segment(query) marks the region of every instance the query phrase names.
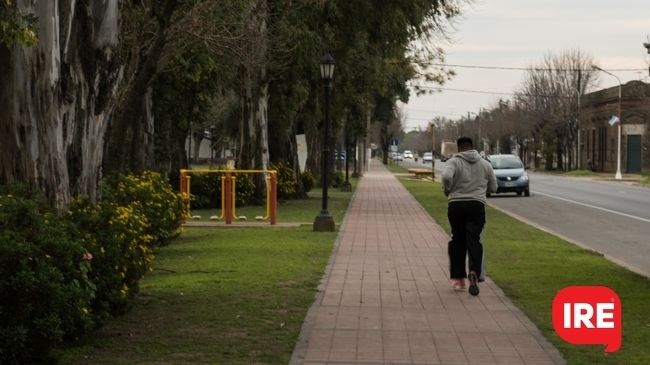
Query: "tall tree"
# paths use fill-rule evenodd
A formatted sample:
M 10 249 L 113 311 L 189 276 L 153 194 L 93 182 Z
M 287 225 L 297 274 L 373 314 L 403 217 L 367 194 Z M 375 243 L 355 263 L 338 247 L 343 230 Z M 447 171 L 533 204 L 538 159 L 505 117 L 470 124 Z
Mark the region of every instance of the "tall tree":
M 122 25 L 122 35 L 124 39 L 121 50 L 124 58 L 128 61 L 125 66 L 125 84 L 112 120 L 104 167 L 107 172 L 140 171 L 154 167 L 154 123 L 151 98 L 153 94 L 152 87 L 159 75 L 167 70 L 176 58 L 192 49 L 205 48 L 215 57 L 226 57 L 236 60 L 242 57 L 241 45 L 243 34 L 242 10 L 246 8 L 247 0 L 197 0 L 191 1 L 169 0 L 149 0 L 140 2 L 126 2 L 122 4 L 121 14 L 126 18 Z
M 583 94 L 597 83 L 597 74 L 584 71 L 590 69 L 594 61 L 592 56 L 578 49 L 564 51 L 558 54 L 548 53 L 540 63 L 530 67 L 516 94 L 515 100 L 518 108 L 525 115 L 525 119 L 532 121 L 529 131 L 537 150 L 544 146 L 543 153 L 545 157 L 547 169 L 551 169 L 555 160 L 559 169 L 566 169 L 575 167 L 579 112 L 578 97 Z M 566 159 L 567 165 L 563 164 Z
M 119 12 L 117 0 L 110 0 L 89 4 L 68 0 L 39 1 L 17 0 L 10 6 L 10 11 L 33 15 L 36 20 L 37 45 L 31 47 L 18 43 L 0 43 L 0 118 L 0 183 L 26 182 L 41 189 L 52 204 L 63 208 L 75 194 L 87 194 L 93 199 L 97 199 L 104 145 L 104 137 L 112 110 L 117 105 L 117 92 L 123 78 L 118 39 Z

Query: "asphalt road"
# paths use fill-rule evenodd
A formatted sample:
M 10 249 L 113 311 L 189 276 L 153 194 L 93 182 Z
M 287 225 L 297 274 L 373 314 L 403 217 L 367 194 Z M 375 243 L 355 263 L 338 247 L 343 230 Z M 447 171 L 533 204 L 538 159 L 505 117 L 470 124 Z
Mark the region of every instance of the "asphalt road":
M 531 174 L 531 197 L 527 198 L 510 195 L 499 195 L 490 199 L 489 204 L 518 216 L 544 229 L 601 253 L 611 260 L 646 276 L 650 277 L 650 189 L 634 186 L 621 182 L 597 181 L 541 174 Z
M 589 179 L 530 173 L 531 179 L 531 197 L 518 197 L 514 194 L 502 194 L 489 199 L 489 204 L 514 215 L 525 221 L 578 244 L 601 253 L 611 260 L 641 274 L 650 277 L 650 189 L 636 186 L 624 182 L 600 181 Z M 401 162 L 404 167 L 424 167 L 423 163 L 412 161 Z M 444 164 L 436 160 L 436 176 Z

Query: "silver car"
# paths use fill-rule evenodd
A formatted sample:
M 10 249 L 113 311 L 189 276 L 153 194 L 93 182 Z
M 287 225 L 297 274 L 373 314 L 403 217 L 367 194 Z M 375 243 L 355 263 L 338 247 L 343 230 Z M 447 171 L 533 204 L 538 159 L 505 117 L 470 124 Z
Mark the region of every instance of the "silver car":
M 523 163 L 516 155 L 508 154 L 504 155 L 492 155 L 488 157 L 488 159 L 492 166 L 497 179 L 497 193 L 502 193 L 513 192 L 519 195 L 530 196 L 530 180 Z

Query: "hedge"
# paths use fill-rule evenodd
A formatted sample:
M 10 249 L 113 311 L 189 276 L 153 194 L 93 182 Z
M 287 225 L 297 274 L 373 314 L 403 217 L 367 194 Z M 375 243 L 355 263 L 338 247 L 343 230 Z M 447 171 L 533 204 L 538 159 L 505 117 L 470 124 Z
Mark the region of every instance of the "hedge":
M 61 341 L 77 338 L 99 325 L 112 315 L 128 310 L 137 291 L 140 278 L 150 269 L 155 247 L 167 243 L 178 234 L 183 213 L 181 196 L 173 191 L 158 174 L 149 172 L 138 176 L 120 176 L 107 180 L 104 185 L 102 203 L 94 204 L 82 197 L 74 201 L 67 212 L 56 212 L 47 207 L 40 194 L 23 187 L 0 188 L 0 314 L 0 364 L 49 363 L 49 350 Z

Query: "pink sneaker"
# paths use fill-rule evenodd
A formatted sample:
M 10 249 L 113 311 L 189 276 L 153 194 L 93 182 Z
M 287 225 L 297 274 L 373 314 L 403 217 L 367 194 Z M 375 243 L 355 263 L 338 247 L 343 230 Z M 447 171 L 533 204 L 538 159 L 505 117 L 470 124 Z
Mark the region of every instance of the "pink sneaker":
M 460 279 L 452 278 L 451 281 L 452 288 L 459 291 L 465 289 L 464 279 Z

